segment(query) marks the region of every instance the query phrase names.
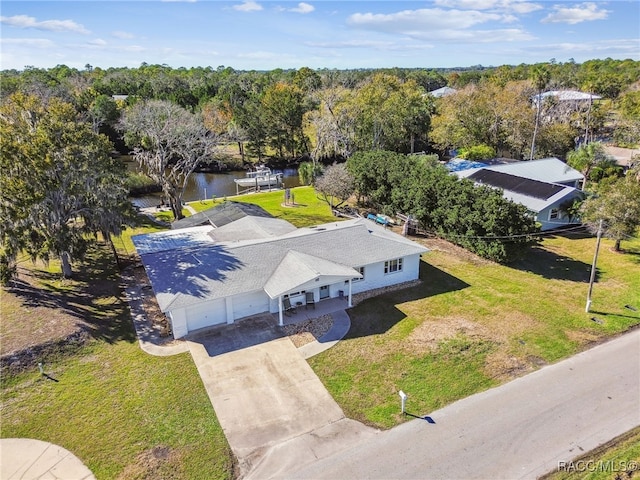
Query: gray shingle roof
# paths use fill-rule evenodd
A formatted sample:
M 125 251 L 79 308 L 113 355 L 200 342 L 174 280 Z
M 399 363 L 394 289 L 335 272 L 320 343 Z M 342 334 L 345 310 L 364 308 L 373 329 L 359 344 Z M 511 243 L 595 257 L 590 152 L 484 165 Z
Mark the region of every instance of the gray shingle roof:
M 171 229 L 178 229 L 204 225 L 211 225 L 215 227 L 221 227 L 242 218 L 249 216 L 268 218 L 274 218 L 270 214 L 261 207 L 257 205 L 240 202 L 229 201 L 182 219 L 175 221 L 171 224 Z
M 310 256 L 322 258 L 324 262 L 317 268 L 328 275 L 330 263 L 351 268 L 414 254 L 420 254 L 428 250 L 416 243 L 363 219 L 356 219 L 300 229 L 277 238 L 241 242 L 211 243 L 207 245 L 198 243 L 192 248 L 185 246 L 175 249 L 140 254 L 154 289 L 160 308 L 164 311 L 210 300 L 253 291 L 263 290 L 289 252 L 299 252 L 302 263 L 308 265 Z M 148 235 L 163 235 L 164 232 Z M 273 291 L 281 291 L 274 287 Z

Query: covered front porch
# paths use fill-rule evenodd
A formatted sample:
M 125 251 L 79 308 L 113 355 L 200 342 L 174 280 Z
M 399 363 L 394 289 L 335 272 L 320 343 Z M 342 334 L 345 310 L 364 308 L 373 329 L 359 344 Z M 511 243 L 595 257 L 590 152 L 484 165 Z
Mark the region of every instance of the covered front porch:
M 305 306 L 304 304 L 300 305 L 293 305 L 295 312 L 291 311 L 286 315 L 281 316 L 280 312 L 273 313 L 272 315 L 276 322 L 281 326 L 299 323 L 307 320 L 311 320 L 342 310 L 349 308 L 347 297 L 342 298 L 338 297 L 325 299 L 315 302 L 315 308 L 311 305 Z M 279 322 L 282 317 L 282 323 Z

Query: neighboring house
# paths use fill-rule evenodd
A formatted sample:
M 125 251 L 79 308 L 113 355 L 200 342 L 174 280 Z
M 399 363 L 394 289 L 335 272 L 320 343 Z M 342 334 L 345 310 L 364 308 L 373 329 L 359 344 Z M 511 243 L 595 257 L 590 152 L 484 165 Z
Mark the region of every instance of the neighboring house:
M 439 98 L 447 96 L 453 94 L 457 92 L 457 90 L 447 86 L 428 92 L 428 93 L 434 97 Z
M 603 97 L 590 93 L 587 93 L 575 90 L 551 90 L 553 91 L 542 92 L 539 96 L 543 102 L 547 99 L 554 99 L 555 101 L 567 103 L 574 103 L 578 104 L 595 100 L 599 100 Z M 535 104 L 539 98 L 537 94 L 531 97 L 532 100 Z
M 465 168 L 459 163 L 455 164 L 455 169 L 449 168 L 461 178 L 466 178 L 473 174 L 480 169 L 484 169 L 508 174 L 542 182 L 559 184 L 576 188 L 581 189 L 584 183 L 585 178 L 582 173 L 574 169 L 564 162 L 554 157 L 528 161 L 519 161 L 497 165 L 483 166 L 479 166 L 472 164 Z
M 584 193 L 579 189 L 561 184 L 540 181 L 497 171 L 490 168 L 475 169 L 467 178 L 480 185 L 485 185 L 501 189 L 504 197 L 516 203 L 522 204 L 535 216 L 535 220 L 541 225 L 541 230 L 549 230 L 558 228 L 568 224 L 579 223 L 579 219 L 570 217 L 566 214 L 566 208 L 577 199 L 584 199 Z
M 283 220 L 246 216 L 218 228 L 208 225 L 135 236 L 133 242 L 141 258 L 161 309 L 170 319 L 175 338 L 180 338 L 195 330 L 219 324 L 230 324 L 241 318 L 266 312 L 277 313 L 282 326 L 285 298 L 291 302 L 304 301 L 306 291 L 312 293 L 316 303 L 328 298 L 343 297 L 351 307 L 353 294 L 419 279 L 420 255 L 428 250 L 416 243 L 364 219 L 357 219 L 297 229 L 291 225 L 285 228 Z M 246 231 L 247 225 L 256 235 L 254 239 Z

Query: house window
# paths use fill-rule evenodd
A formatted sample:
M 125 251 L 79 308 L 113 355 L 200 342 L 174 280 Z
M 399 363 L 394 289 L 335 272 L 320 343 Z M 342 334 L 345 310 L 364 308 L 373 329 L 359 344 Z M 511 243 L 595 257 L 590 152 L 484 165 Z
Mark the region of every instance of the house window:
M 307 292 L 303 290 L 303 291 L 289 293 L 284 295 L 283 298 L 292 298 L 298 296 L 303 295 Z
M 358 278 L 356 277 L 352 279 L 352 282 L 356 282 L 364 280 L 365 271 L 365 267 L 361 266 L 363 267 L 355 267 L 355 271 L 356 269 L 362 276 L 362 278 Z M 345 284 L 349 282 L 347 281 L 345 281 Z
M 400 259 L 388 260 L 390 261 L 385 261 L 384 269 L 384 273 L 387 274 L 402 271 L 402 258 L 398 258 Z
M 549 215 L 549 220 L 559 219 L 560 217 L 560 213 L 559 209 L 553 208 L 555 209 L 551 209 Z

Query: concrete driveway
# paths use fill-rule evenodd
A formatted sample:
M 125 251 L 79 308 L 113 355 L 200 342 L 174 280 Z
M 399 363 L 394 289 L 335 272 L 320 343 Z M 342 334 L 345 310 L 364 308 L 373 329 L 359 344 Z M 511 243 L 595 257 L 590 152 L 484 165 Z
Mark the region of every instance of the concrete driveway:
M 313 432 L 311 441 L 294 460 L 284 451 L 282 457 L 275 459 L 279 469 L 293 460 L 298 468 L 318 458 L 335 452 L 343 440 L 351 445 L 356 441 L 361 441 L 363 435 L 374 434 L 374 430 L 345 418 L 344 414 L 289 338 L 283 336 L 264 319 L 240 321 L 236 326 L 215 329 L 193 337 L 188 342 L 189 348 L 217 416 L 233 451 L 237 457 L 243 474 L 255 469 L 271 448 Z M 324 441 L 317 441 L 328 436 L 339 439 L 329 452 Z M 323 450 L 321 456 L 316 448 L 319 444 Z

